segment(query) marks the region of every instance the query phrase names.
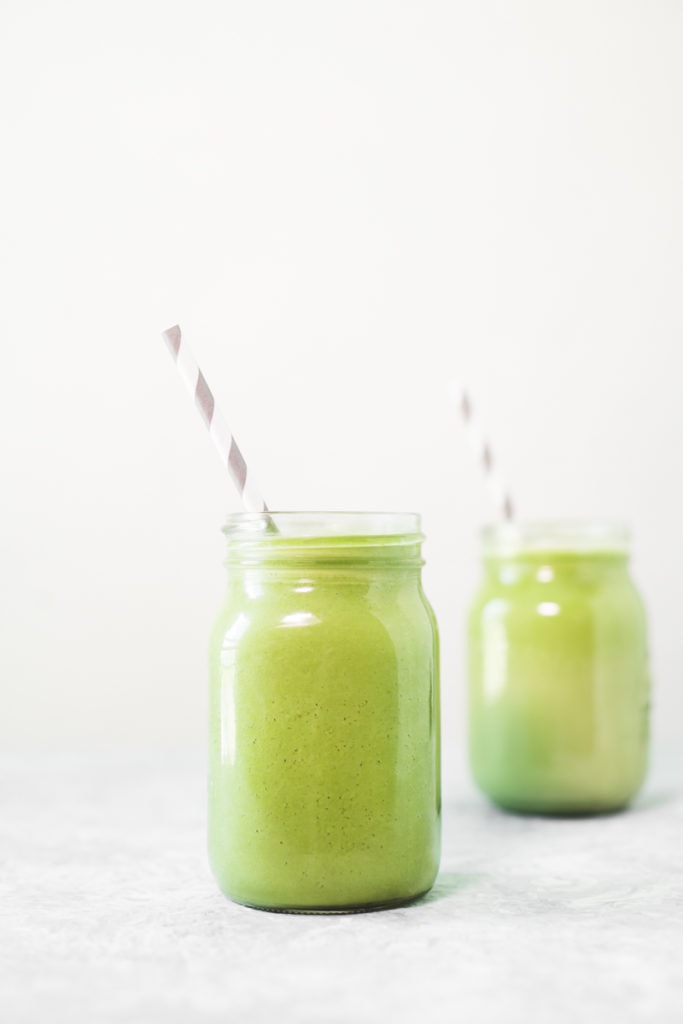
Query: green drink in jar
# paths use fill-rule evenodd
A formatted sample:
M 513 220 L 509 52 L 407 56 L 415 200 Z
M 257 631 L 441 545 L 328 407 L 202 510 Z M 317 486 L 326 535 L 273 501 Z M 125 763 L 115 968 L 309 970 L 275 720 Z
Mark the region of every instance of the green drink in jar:
M 438 869 L 440 836 L 438 644 L 435 618 L 420 584 L 422 535 L 416 515 L 271 513 L 231 516 L 226 527 L 228 586 L 211 643 L 209 822 L 209 858 L 220 888 L 235 901 L 261 908 L 315 912 L 367 909 L 405 904 L 431 888 Z
M 483 580 L 471 608 L 468 627 L 470 764 L 474 778 L 481 790 L 500 807 L 523 812 L 580 814 L 612 811 L 626 806 L 641 786 L 646 773 L 648 746 L 649 677 L 646 616 L 640 596 L 629 574 L 629 546 L 627 530 L 613 523 L 548 523 L 530 524 L 505 523 L 483 531 Z

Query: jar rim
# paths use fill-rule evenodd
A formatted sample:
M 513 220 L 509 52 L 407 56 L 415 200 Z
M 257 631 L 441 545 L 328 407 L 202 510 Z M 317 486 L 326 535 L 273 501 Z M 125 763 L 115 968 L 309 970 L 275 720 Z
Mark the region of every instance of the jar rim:
M 485 555 L 500 557 L 543 552 L 597 553 L 627 554 L 630 544 L 630 531 L 623 521 L 594 519 L 578 520 L 562 519 L 498 523 L 486 526 L 481 531 L 481 540 Z
M 414 542 L 422 538 L 420 514 L 414 513 L 357 511 L 269 511 L 260 513 L 244 512 L 228 514 L 222 530 L 228 540 L 243 541 L 303 541 L 310 543 L 329 540 L 380 539 L 409 539 Z

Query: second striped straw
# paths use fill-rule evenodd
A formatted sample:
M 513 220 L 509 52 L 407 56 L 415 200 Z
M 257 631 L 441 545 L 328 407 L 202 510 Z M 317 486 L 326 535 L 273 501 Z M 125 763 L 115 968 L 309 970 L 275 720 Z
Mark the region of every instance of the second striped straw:
M 464 426 L 469 444 L 484 475 L 484 481 L 499 517 L 510 522 L 514 517 L 514 508 L 511 496 L 494 460 L 493 451 L 481 428 L 477 418 L 467 389 L 458 382 L 452 382 L 449 386 L 449 394 L 457 408 Z
M 268 508 L 259 490 L 253 481 L 244 458 L 231 432 L 217 407 L 212 393 L 198 365 L 182 337 L 180 327 L 176 325 L 163 332 L 163 336 L 174 359 L 181 377 L 210 434 L 211 438 L 239 493 L 247 511 L 259 513 L 267 512 Z

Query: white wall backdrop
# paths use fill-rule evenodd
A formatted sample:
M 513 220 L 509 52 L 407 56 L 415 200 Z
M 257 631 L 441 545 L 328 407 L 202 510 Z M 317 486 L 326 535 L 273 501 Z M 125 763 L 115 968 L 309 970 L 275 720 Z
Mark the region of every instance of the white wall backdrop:
M 608 515 L 625 519 L 634 527 L 634 566 L 651 615 L 657 740 L 683 739 L 683 492 L 681 488 L 683 301 L 683 6 L 675 0 L 299 2 L 5 0 L 0 15 L 0 267 L 2 510 L 0 585 L 1 686 L 0 747 L 16 749 L 201 749 L 205 737 L 207 632 L 223 586 L 221 522 L 239 505 L 160 340 L 161 329 L 180 321 L 273 508 L 411 508 L 422 512 L 428 536 L 426 582 L 442 628 L 446 767 L 461 759 L 464 730 L 463 616 L 478 573 L 476 532 L 490 510 L 444 386 L 451 375 L 468 379 L 524 517 Z

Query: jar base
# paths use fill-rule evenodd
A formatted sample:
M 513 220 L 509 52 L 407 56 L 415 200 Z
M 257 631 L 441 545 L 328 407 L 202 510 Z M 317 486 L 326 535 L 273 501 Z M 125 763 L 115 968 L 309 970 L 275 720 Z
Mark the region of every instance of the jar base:
M 333 916 L 350 915 L 377 912 L 395 909 L 414 904 L 424 898 L 431 891 L 432 885 L 415 895 L 357 905 L 321 907 L 314 906 L 308 907 L 262 905 L 240 900 L 226 894 L 227 898 L 238 905 L 250 909 L 272 913 L 311 916 L 329 915 Z
M 632 798 L 610 805 L 598 805 L 580 804 L 563 806 L 557 805 L 526 804 L 522 802 L 508 801 L 500 801 L 493 798 L 489 798 L 492 805 L 502 812 L 521 816 L 565 819 L 570 818 L 585 818 L 620 814 L 627 810 L 632 802 Z

